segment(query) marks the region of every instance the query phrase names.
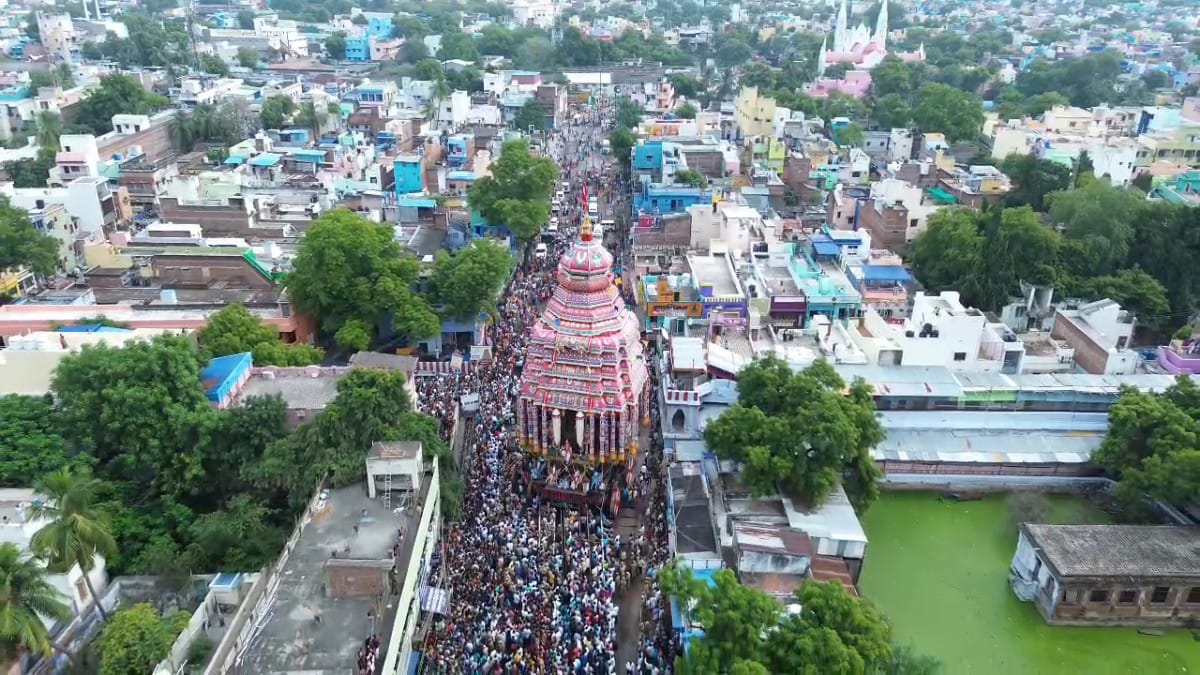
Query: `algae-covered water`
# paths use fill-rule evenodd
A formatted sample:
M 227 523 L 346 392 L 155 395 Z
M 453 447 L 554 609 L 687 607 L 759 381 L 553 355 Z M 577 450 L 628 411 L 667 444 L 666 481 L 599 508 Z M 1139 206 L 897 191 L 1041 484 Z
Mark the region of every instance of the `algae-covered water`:
M 1009 519 L 1003 495 L 972 502 L 939 502 L 935 493 L 886 492 L 863 517 L 869 541 L 860 587 L 864 595 L 876 603 L 891 619 L 898 644 L 911 643 L 918 652 L 934 655 L 942 661 L 945 675 L 1011 675 L 1200 674 L 1200 645 L 1187 630 L 1172 630 L 1161 636 L 1140 635 L 1134 628 L 1075 628 L 1046 626 L 1032 603 L 1018 602 L 1007 584 L 1007 573 L 1016 544 L 1016 531 Z M 1066 524 L 1107 522 L 1107 516 L 1079 497 L 1051 495 L 1052 522 Z

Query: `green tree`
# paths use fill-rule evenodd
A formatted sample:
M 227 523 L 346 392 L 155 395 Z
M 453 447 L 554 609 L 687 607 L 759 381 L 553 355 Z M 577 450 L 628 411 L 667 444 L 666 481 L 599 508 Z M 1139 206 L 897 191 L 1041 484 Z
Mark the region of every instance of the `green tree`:
M 25 34 L 34 42 L 40 42 L 40 27 L 37 20 L 37 11 L 32 11 L 26 17 Z
M 65 442 L 59 432 L 52 399 L 48 397 L 9 395 L 0 397 L 0 487 L 27 487 L 37 478 L 63 466 L 83 464 L 85 458 L 69 456 Z
M 112 116 L 119 114 L 149 114 L 166 106 L 169 102 L 166 98 L 146 91 L 134 76 L 119 74 L 105 76 L 97 87 L 79 104 L 74 123 L 88 127 L 96 136 L 112 131 Z
M 628 129 L 624 128 L 618 128 L 611 133 L 609 137 L 611 151 L 620 164 L 623 169 L 627 168 L 635 143 L 635 139 Z
M 643 109 L 626 98 L 622 98 L 617 101 L 616 110 L 616 118 L 618 128 L 631 129 L 638 126 L 643 118 L 645 113 Z
M 415 258 L 402 252 L 390 227 L 372 222 L 347 210 L 335 210 L 322 216 L 310 227 L 302 241 L 286 283 L 298 310 L 319 319 L 323 330 L 331 336 L 350 321 L 359 321 L 365 326 L 377 327 L 390 316 L 393 329 L 413 339 L 428 337 L 438 332 L 440 323 L 424 298 L 411 290 L 419 271 L 419 263 Z
M 435 259 L 431 277 L 434 298 L 442 305 L 444 314 L 456 319 L 472 319 L 482 311 L 491 311 L 512 268 L 513 262 L 508 250 L 496 241 L 485 239 L 476 239 L 466 247 L 453 254 L 440 250 Z
M 873 102 L 871 117 L 882 129 L 908 128 L 913 122 L 913 112 L 907 101 L 899 94 L 887 94 Z
M 326 40 L 324 44 L 325 52 L 330 58 L 336 61 L 343 61 L 346 57 L 346 33 L 338 31 L 331 34 Z
M 60 137 L 64 133 L 62 119 L 58 114 L 51 111 L 42 111 L 37 114 L 35 118 L 37 130 L 35 139 L 39 147 L 56 152 L 60 149 Z
M 1054 60 L 1039 59 L 1018 74 L 1015 86 L 1023 95 L 1032 96 L 1049 92 L 1057 92 L 1067 97 L 1072 105 L 1089 108 L 1117 99 L 1117 83 L 1122 73 L 1120 56 L 1114 52 L 1097 52 L 1080 57 Z
M 61 593 L 47 580 L 48 573 L 41 561 L 35 559 L 12 543 L 0 543 L 0 643 L 8 648 L 48 657 L 55 651 L 70 655 L 64 648 L 53 642 L 45 622 L 55 623 L 68 620 L 73 615 Z
M 271 129 L 278 129 L 282 127 L 289 116 L 296 112 L 296 104 L 289 96 L 277 95 L 267 99 L 261 106 L 260 117 L 264 128 Z
M 859 125 L 851 123 L 836 130 L 834 135 L 836 141 L 839 146 L 852 147 L 862 147 L 864 140 L 864 133 L 862 129 Z
M 1051 193 L 1046 196 L 1050 221 L 1062 229 L 1064 236 L 1076 243 L 1074 263 L 1078 271 L 1086 270 L 1089 276 L 1111 274 L 1128 259 L 1134 233 L 1132 222 L 1146 200 L 1140 191 L 1112 186 L 1107 180 L 1093 180 L 1076 189 Z
M 429 50 L 421 39 L 407 39 L 403 46 L 402 55 L 402 60 L 406 63 L 417 65 L 430 58 Z
M 1104 440 L 1093 456 L 1092 461 L 1119 480 L 1113 495 L 1129 510 L 1141 514 L 1148 510 L 1147 500 L 1161 500 L 1181 505 L 1190 503 L 1200 491 L 1200 400 L 1200 391 L 1189 378 L 1181 375 L 1173 385 L 1159 395 L 1127 387 L 1109 413 L 1109 430 Z
M 674 110 L 674 114 L 681 119 L 695 119 L 698 112 L 696 107 L 690 103 L 685 103 Z
M 30 547 L 34 554 L 46 561 L 50 571 L 66 575 L 76 564 L 83 573 L 83 579 L 102 619 L 108 619 L 90 577 L 99 558 L 112 557 L 116 552 L 116 543 L 110 531 L 110 513 L 97 502 L 101 484 L 89 471 L 64 468 L 46 475 L 34 482 L 34 491 L 44 499 L 35 501 L 27 508 L 29 520 L 45 520 L 46 524 L 31 538 Z
M 129 675 L 152 672 L 157 664 L 167 657 L 175 640 L 188 624 L 190 616 L 187 612 L 175 611 L 164 617 L 159 615 L 151 605 L 143 603 L 119 611 L 101 633 L 97 644 L 101 659 L 100 675 Z
M 767 64 L 759 62 L 751 62 L 744 67 L 739 77 L 740 85 L 747 87 L 754 87 L 764 92 L 774 88 L 777 79 L 776 72 Z M 676 93 L 691 98 L 695 95 L 682 94 L 676 86 Z
M 468 201 L 490 224 L 505 225 L 522 241 L 528 244 L 548 221 L 550 197 L 557 179 L 557 171 L 553 160 L 533 154 L 524 140 L 514 140 L 504 144 L 501 155 L 491 166 L 491 175 L 475 182 L 468 193 Z
M 228 306 L 209 317 L 207 323 L 196 335 L 205 356 L 211 358 L 246 352 L 252 352 L 255 366 L 301 366 L 319 363 L 323 356 L 322 349 L 304 344 L 285 344 L 280 340 L 277 330 L 249 312 L 244 305 L 237 303 Z
M 55 155 L 56 151 L 46 147 L 42 147 L 38 151 L 35 159 L 31 160 L 5 162 L 3 166 L 5 173 L 17 188 L 45 188 L 48 180 L 48 172 L 56 163 Z M 1 258 L 4 253 L 0 253 Z
M 200 64 L 201 70 L 207 73 L 224 77 L 229 75 L 229 70 L 228 66 L 223 60 L 216 56 L 210 55 L 203 55 L 200 60 Z
M 840 482 L 858 511 L 865 510 L 879 494 L 875 482 L 879 474 L 869 451 L 885 436 L 874 415 L 870 387 L 859 379 L 847 386 L 826 361 L 819 361 L 801 372 L 793 372 L 786 362 L 773 357 L 756 361 L 739 374 L 739 401 L 705 428 L 705 442 L 720 457 L 741 462 L 743 479 L 754 495 L 770 495 L 786 489 L 802 502 L 814 506 L 821 504 Z
M 295 123 L 311 131 L 314 141 L 320 138 L 322 129 L 325 123 L 328 118 L 327 109 L 317 107 L 315 103 L 311 101 L 306 101 L 300 105 L 295 117 Z
M 706 90 L 702 81 L 685 74 L 677 74 L 670 77 L 671 82 L 677 95 L 690 99 L 695 98 Z M 748 86 L 755 86 L 747 82 L 749 67 L 743 71 L 742 78 L 742 82 Z M 772 73 L 770 84 L 774 83 L 774 77 Z M 761 64 L 750 64 L 753 65 L 763 65 Z
M 1070 168 L 1056 162 L 1027 155 L 1014 155 L 1005 158 L 1000 168 L 1014 184 L 1014 189 L 1005 196 L 1005 205 L 1010 206 L 1028 205 L 1038 212 L 1045 211 L 1047 204 L 1045 199 L 1048 194 L 1068 189 L 1071 184 L 1071 173 Z
M 513 120 L 513 128 L 522 131 L 530 130 L 539 131 L 545 131 L 547 127 L 547 117 L 549 110 L 543 102 L 535 98 L 530 98 L 518 111 Z
M 70 64 L 62 63 L 57 66 L 52 67 L 47 70 L 35 70 L 29 72 L 31 89 L 36 90 L 43 87 L 56 87 L 64 89 L 69 89 L 75 85 L 75 79 Z
M 911 645 L 893 646 L 893 658 L 891 666 L 885 671 L 889 675 L 939 675 L 942 671 L 942 663 L 935 657 L 919 654 Z
M 249 9 L 243 9 L 238 12 L 237 17 L 239 28 L 246 30 L 250 30 L 254 28 L 254 20 L 256 16 L 256 11 Z
M 188 560 L 197 569 L 258 569 L 269 562 L 282 548 L 287 536 L 282 529 L 271 525 L 269 508 L 246 495 L 237 495 L 219 510 L 202 516 L 190 526 L 192 543 L 188 551 Z
M 771 641 L 769 655 L 772 672 L 821 673 L 872 673 L 886 670 L 892 662 L 891 629 L 882 613 L 869 602 L 851 596 L 840 583 L 807 581 L 794 593 L 802 612 L 786 617 L 779 627 L 776 638 Z
M 778 624 L 782 607 L 765 593 L 739 584 L 731 570 L 723 569 L 713 575 L 711 588 L 691 576 L 690 570 L 682 566 L 668 566 L 661 571 L 660 585 L 665 594 L 681 599 L 681 606 L 690 606 L 693 619 L 705 627 L 703 638 L 691 643 L 691 652 L 685 662 L 687 673 L 724 673 L 740 662 L 764 661 L 770 629 Z
M 6 197 L 0 197 L 0 270 L 24 266 L 39 275 L 50 276 L 59 266 L 59 244 L 57 239 L 38 230 L 32 223 L 26 210 L 12 206 Z
M 259 52 L 253 48 L 245 47 L 239 47 L 237 51 L 237 58 L 239 63 L 242 67 L 254 69 L 258 64 L 260 59 Z
M 925 231 L 918 236 L 909 252 L 915 276 L 931 290 L 959 290 L 962 294 L 964 303 L 989 310 L 996 310 L 1018 291 L 1021 280 L 1037 284 L 1054 283 L 1059 277 L 1058 259 L 1062 241 L 1058 233 L 1042 224 L 1036 214 L 1026 207 L 978 212 L 963 208 L 941 209 L 930 218 Z
M 917 102 L 913 110 L 913 120 L 922 131 L 943 133 L 950 142 L 975 140 L 979 135 L 984 118 L 982 104 L 976 96 L 942 84 L 935 83 L 924 86 L 917 95 Z
M 751 58 L 753 51 L 749 45 L 742 41 L 735 38 L 726 40 L 718 49 L 716 55 L 716 60 L 719 67 L 724 68 L 730 68 L 744 64 Z
M 674 178 L 675 184 L 687 185 L 693 187 L 705 187 L 708 183 L 707 177 L 695 170 L 685 169 L 676 171 Z
M 443 61 L 450 60 L 461 60 L 473 62 L 479 60 L 479 53 L 473 36 L 467 33 L 456 31 L 443 36 L 441 47 L 438 53 L 438 58 Z
M 542 70 L 552 66 L 556 56 L 556 50 L 547 37 L 540 35 L 532 35 L 521 42 L 514 57 L 514 64 L 521 69 Z
M 1039 117 L 1045 112 L 1052 109 L 1057 106 L 1069 105 L 1069 101 L 1067 97 L 1057 92 L 1052 91 L 1035 95 L 1028 98 L 1023 105 L 1023 114 L 1030 117 Z

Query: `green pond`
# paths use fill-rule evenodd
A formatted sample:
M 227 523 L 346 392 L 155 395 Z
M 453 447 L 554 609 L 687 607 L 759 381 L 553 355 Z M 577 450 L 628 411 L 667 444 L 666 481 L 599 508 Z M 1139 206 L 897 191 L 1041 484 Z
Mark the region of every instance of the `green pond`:
M 1172 630 L 1161 636 L 1141 635 L 1133 628 L 1076 628 L 1047 626 L 1032 603 L 1018 602 L 1007 584 L 1007 574 L 1017 539 L 1003 495 L 965 503 L 939 502 L 935 493 L 887 492 L 868 511 L 863 521 L 870 542 L 859 588 L 891 618 L 898 644 L 911 643 L 918 652 L 934 655 L 942 661 L 945 675 L 1078 674 L 1200 674 L 1200 645 L 1187 630 Z M 1107 522 L 1106 515 L 1078 497 L 1051 495 L 1052 521 L 1061 524 Z

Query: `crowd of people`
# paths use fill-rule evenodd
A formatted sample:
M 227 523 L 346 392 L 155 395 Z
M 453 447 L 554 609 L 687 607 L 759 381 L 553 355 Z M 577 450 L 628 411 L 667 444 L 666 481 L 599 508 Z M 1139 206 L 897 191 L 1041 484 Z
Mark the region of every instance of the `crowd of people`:
M 652 455 L 626 491 L 650 511 L 644 530 L 623 541 L 610 520 L 586 507 L 578 510 L 556 508 L 529 491 L 526 481 L 533 461 L 516 444 L 514 407 L 529 327 L 553 291 L 556 264 L 574 240 L 586 212 L 581 181 L 589 181 L 589 192 L 611 204 L 617 188 L 605 183 L 599 162 L 605 123 L 612 110 L 605 104 L 582 112 L 546 138 L 545 151 L 559 162 L 561 178 L 573 187 L 560 214 L 560 227 L 553 255 L 526 261 L 514 274 L 491 331 L 492 359 L 475 368 L 422 378 L 417 382 L 421 410 L 451 421 L 460 397 L 467 392 L 479 394 L 479 411 L 465 428 L 461 470 L 465 483 L 463 517 L 448 528 L 439 556 L 451 594 L 448 616 L 438 618 L 424 641 L 423 672 L 606 675 L 620 672 L 669 673 L 669 617 L 651 609 L 649 616 L 624 618 L 642 627 L 641 654 L 619 666 L 617 639 L 618 593 L 635 588 L 665 562 L 666 536 L 660 460 Z M 657 593 L 652 580 L 644 585 L 646 593 Z M 452 421 L 442 430 L 448 438 Z

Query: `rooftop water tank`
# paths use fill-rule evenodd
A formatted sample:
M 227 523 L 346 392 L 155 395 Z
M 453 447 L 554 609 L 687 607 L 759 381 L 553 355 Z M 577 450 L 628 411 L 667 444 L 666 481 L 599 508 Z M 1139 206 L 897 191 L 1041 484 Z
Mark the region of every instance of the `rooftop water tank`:
M 177 304 L 177 295 L 175 290 L 171 289 L 163 289 L 160 293 L 160 301 L 165 304 Z

